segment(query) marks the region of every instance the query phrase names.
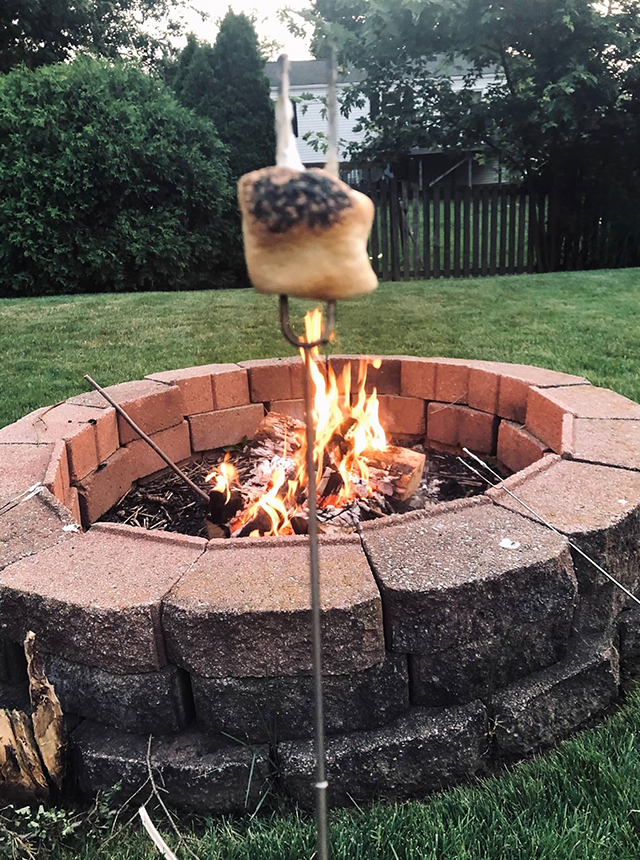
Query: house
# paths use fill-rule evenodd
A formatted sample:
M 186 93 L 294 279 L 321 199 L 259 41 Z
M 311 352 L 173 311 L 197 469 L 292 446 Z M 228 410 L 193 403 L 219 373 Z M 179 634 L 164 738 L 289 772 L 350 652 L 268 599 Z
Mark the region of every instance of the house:
M 316 150 L 304 137 L 308 132 L 326 134 L 327 124 L 323 103 L 327 89 L 327 67 L 324 59 L 290 62 L 290 93 L 294 107 L 294 130 L 301 159 L 306 167 L 322 166 L 326 160 L 322 149 Z M 389 165 L 387 169 L 399 178 L 410 178 L 423 184 L 479 185 L 494 184 L 501 181 L 500 169 L 495 159 L 480 164 L 475 157 L 477 152 L 458 153 L 454 156 L 437 151 L 415 150 L 399 164 Z M 342 144 L 340 156 L 343 160 L 342 169 L 350 183 L 357 184 L 360 175 L 368 166 L 346 162 L 345 145 L 364 140 L 364 132 L 353 131 L 359 119 L 369 113 L 370 107 L 366 103 L 362 108 L 356 110 L 347 118 L 340 113 L 338 119 L 338 136 Z M 464 86 L 464 77 L 469 68 L 460 63 L 451 66 L 443 61 L 435 60 L 432 65 L 434 75 L 449 75 L 454 89 L 459 90 Z M 364 73 L 356 70 L 338 76 L 337 87 L 338 100 L 347 88 L 362 79 Z M 271 85 L 271 98 L 276 101 L 278 93 L 279 67 L 277 62 L 268 62 L 264 68 Z M 479 96 L 498 79 L 495 73 L 488 73 L 477 82 L 476 89 Z M 308 100 L 309 95 L 315 96 L 315 100 Z

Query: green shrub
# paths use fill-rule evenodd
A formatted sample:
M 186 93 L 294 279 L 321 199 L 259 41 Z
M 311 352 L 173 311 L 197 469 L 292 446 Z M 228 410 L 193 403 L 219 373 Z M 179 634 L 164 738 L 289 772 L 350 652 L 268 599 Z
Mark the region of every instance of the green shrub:
M 166 88 L 133 65 L 80 58 L 71 64 L 49 66 L 33 71 L 20 68 L 0 78 L 0 296 L 189 288 L 219 285 L 221 275 L 237 261 L 239 239 L 231 216 L 236 200 L 229 176 L 227 152 L 211 122 L 180 106 Z

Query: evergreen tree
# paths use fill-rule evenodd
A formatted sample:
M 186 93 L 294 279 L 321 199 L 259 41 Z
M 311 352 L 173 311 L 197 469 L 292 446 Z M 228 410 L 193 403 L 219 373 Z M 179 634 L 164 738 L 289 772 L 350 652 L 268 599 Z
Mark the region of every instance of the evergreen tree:
M 232 176 L 236 179 L 246 172 L 273 164 L 275 157 L 274 111 L 269 92 L 269 83 L 263 71 L 264 63 L 253 24 L 247 16 L 229 11 L 223 20 L 214 46 L 201 42 L 191 35 L 168 79 L 180 103 L 215 123 L 220 139 L 229 147 L 229 160 Z
M 236 14 L 229 10 L 222 22 L 212 53 L 211 60 L 216 83 L 213 102 L 213 119 L 220 137 L 229 148 L 229 161 L 232 174 L 237 177 L 249 171 L 274 164 L 275 150 L 274 110 L 269 91 L 269 83 L 264 73 L 264 59 L 261 55 L 255 29 L 250 19 L 245 14 Z

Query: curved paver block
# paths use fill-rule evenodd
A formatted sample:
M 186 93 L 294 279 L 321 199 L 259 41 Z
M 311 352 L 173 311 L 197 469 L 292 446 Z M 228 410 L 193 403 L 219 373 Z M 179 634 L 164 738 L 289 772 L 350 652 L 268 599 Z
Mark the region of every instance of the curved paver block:
M 153 739 L 150 758 L 152 769 L 168 803 L 209 814 L 243 813 L 254 810 L 270 786 L 272 768 L 267 747 L 251 747 L 211 740 L 201 733 L 188 729 L 176 735 Z M 148 782 L 147 752 L 149 736 L 129 734 L 86 720 L 73 733 L 71 737 L 75 767 L 81 790 L 92 793 L 121 784 L 119 796 L 127 800 Z
M 421 704 L 455 700 L 501 685 L 558 660 L 565 653 L 572 624 L 577 588 L 567 541 L 519 515 L 504 512 L 484 499 L 444 506 L 435 510 L 361 525 L 364 546 L 381 589 L 388 645 L 392 650 L 413 654 L 413 678 L 421 678 L 414 690 Z
M 525 425 L 527 430 L 550 447 L 555 453 L 562 454 L 565 450 L 570 450 L 571 444 L 573 419 L 579 418 L 629 420 L 640 420 L 640 405 L 610 390 L 587 385 L 543 390 L 533 387 L 529 390 Z
M 13 443 L 0 446 L 0 504 L 4 504 L 22 493 L 35 484 L 44 481 L 54 450 L 54 443 L 45 443 L 37 445 Z
M 498 693 L 492 704 L 496 728 L 495 742 L 498 755 L 507 758 L 518 758 L 548 747 L 562 740 L 582 726 L 588 719 L 603 712 L 618 695 L 619 679 L 618 655 L 615 648 L 587 641 L 556 665 L 525 679 Z
M 627 588 L 634 589 L 638 583 L 640 558 L 639 549 L 640 525 L 640 474 L 631 471 L 560 459 L 556 456 L 548 456 L 541 462 L 505 481 L 504 485 L 577 545 Z M 579 603 L 574 625 L 581 632 L 605 631 L 610 626 L 626 600 L 626 596 L 574 550 L 573 559 L 579 587 Z M 498 488 L 487 493 L 493 500 L 504 507 L 530 517 L 528 512 L 503 490 Z
M 443 710 L 415 708 L 389 726 L 378 730 L 328 738 L 326 746 L 329 788 L 328 801 L 333 806 L 348 806 L 382 797 L 389 799 L 419 797 L 472 776 L 480 766 L 486 746 L 486 713 L 481 703 L 475 702 L 462 707 Z M 303 806 L 311 809 L 314 799 L 314 770 L 315 758 L 313 742 L 293 742 L 278 744 L 281 777 L 288 793 Z
M 71 535 L 69 539 L 6 567 L 0 578 L 0 621 L 4 635 L 21 642 L 29 629 L 33 629 L 42 648 L 72 661 L 90 664 L 116 673 L 154 671 L 166 663 L 160 623 L 161 599 L 203 552 L 205 541 L 187 536 L 151 533 L 141 529 L 97 526 L 86 534 Z
M 212 541 L 207 551 L 173 589 L 163 602 L 163 625 L 169 658 L 173 663 L 204 677 L 286 676 L 312 673 L 308 543 L 304 537 L 245 539 L 240 542 Z M 323 660 L 325 673 L 340 674 L 365 669 L 384 660 L 384 643 L 380 596 L 357 536 L 322 538 L 320 547 L 322 619 L 324 634 Z
M 159 735 L 175 733 L 185 728 L 191 723 L 194 711 L 189 676 L 176 666 L 166 666 L 158 671 L 129 674 L 118 674 L 96 667 L 70 661 L 49 654 L 45 661 L 45 670 L 48 680 L 53 684 L 64 713 L 70 713 L 134 733 Z
M 4 514 L 0 518 L 0 572 L 22 558 L 35 555 L 43 550 L 69 539 L 79 527 L 70 513 L 61 503 L 46 490 L 42 490 L 37 496 L 23 503 Z
M 635 470 L 640 470 L 640 420 L 592 419 L 575 418 L 572 422 L 570 442 L 566 446 L 563 455 L 579 460 Z
M 191 675 L 198 724 L 207 731 L 220 732 L 251 742 L 259 742 L 312 737 L 313 733 L 314 707 L 313 677 L 309 676 L 264 678 L 206 678 Z M 388 653 L 383 663 L 364 670 L 344 675 L 328 675 L 324 678 L 323 695 L 325 730 L 328 734 L 375 728 L 389 723 L 409 709 L 408 667 L 406 655 Z

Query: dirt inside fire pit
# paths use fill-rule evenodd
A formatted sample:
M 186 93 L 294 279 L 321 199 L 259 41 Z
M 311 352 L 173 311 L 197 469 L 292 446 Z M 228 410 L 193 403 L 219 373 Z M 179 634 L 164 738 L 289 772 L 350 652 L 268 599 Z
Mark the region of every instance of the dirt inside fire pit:
M 436 504 L 481 494 L 487 487 L 486 483 L 464 466 L 456 455 L 427 448 L 420 444 L 413 444 L 410 449 L 426 456 L 425 465 L 416 492 L 404 501 L 378 492 L 366 498 L 357 499 L 342 507 L 327 506 L 319 509 L 318 516 L 322 531 L 326 533 L 346 533 L 354 531 L 359 522 L 401 513 L 428 508 Z M 102 517 L 101 521 L 125 524 L 151 529 L 158 529 L 206 538 L 213 535 L 205 520 L 207 511 L 181 479 L 168 469 L 153 478 L 134 485 L 128 493 Z M 213 485 L 205 480 L 225 459 L 235 467 L 240 485 L 250 482 L 255 475 L 255 452 L 260 443 L 250 439 L 241 445 L 212 451 L 181 465 L 184 472 L 199 486 L 209 492 Z M 479 468 L 478 463 L 462 457 L 475 468 Z M 486 458 L 494 468 L 496 464 L 492 458 Z

